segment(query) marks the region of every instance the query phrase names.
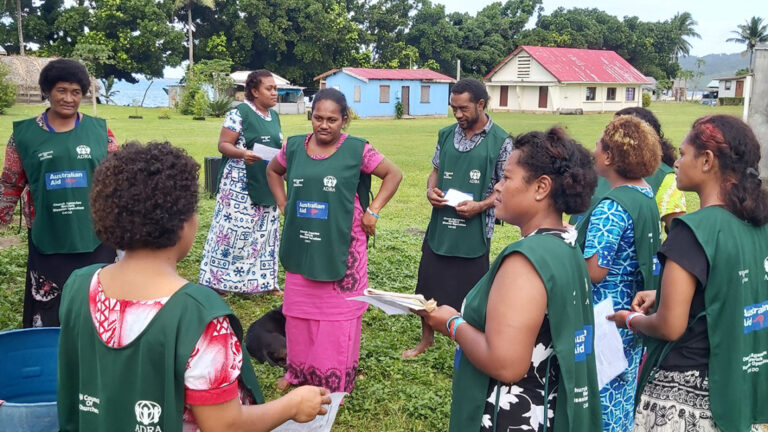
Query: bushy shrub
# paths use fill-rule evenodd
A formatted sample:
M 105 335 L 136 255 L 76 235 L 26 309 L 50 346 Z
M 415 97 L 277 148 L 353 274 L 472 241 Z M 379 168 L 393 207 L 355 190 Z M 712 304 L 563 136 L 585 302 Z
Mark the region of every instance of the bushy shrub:
M 721 97 L 718 99 L 719 105 L 724 106 L 739 106 L 744 104 L 744 97 Z
M 234 98 L 227 96 L 222 96 L 210 102 L 208 106 L 208 112 L 210 116 L 217 117 L 223 117 L 229 110 Z
M 170 109 L 168 108 L 164 108 L 160 110 L 160 115 L 158 115 L 158 119 L 171 119 L 170 113 Z
M 7 67 L 0 62 L 0 114 L 3 114 L 7 108 L 11 107 L 15 103 L 16 95 L 16 84 L 10 81 L 9 76 L 9 71 Z
M 651 95 L 648 93 L 643 93 L 642 96 L 642 107 L 647 107 L 651 105 Z
M 195 81 L 191 82 L 188 81 L 185 85 L 185 87 L 180 99 L 178 106 L 179 111 L 183 115 L 194 115 L 194 106 L 197 95 L 202 93 L 202 87 L 199 83 Z
M 395 118 L 400 120 L 403 116 L 404 112 L 404 106 L 402 102 L 398 101 L 395 106 Z
M 195 117 L 203 117 L 207 115 L 210 102 L 207 96 L 204 91 L 199 91 L 194 98 L 192 110 Z

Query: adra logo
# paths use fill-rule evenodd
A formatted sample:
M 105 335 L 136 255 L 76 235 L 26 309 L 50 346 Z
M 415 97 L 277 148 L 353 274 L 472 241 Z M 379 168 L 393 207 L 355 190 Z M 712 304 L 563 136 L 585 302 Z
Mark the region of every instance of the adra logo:
M 79 145 L 76 149 L 77 154 L 78 154 L 77 158 L 80 159 L 91 159 L 91 148 L 85 145 Z
M 335 192 L 335 186 L 337 182 L 337 179 L 333 176 L 326 176 L 323 180 L 324 187 L 323 190 L 329 192 Z
M 162 410 L 161 406 L 155 402 L 151 401 L 141 400 L 135 404 L 135 411 L 137 422 L 135 429 L 135 432 L 162 432 L 161 427 L 157 423 L 159 422 Z

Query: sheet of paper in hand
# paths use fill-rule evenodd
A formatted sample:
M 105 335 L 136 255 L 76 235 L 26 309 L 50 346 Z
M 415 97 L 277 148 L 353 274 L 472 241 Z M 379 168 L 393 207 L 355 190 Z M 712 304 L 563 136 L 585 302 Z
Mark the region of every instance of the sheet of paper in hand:
M 420 294 L 408 294 L 378 290 L 369 288 L 365 290 L 363 296 L 352 297 L 346 298 L 349 300 L 363 301 L 379 308 L 389 315 L 409 313 L 412 310 L 425 310 L 430 313 L 436 309 L 437 305 L 434 299 L 427 300 Z
M 279 153 L 280 149 L 267 146 L 260 144 L 254 144 L 252 151 L 255 155 L 259 157 L 266 162 L 269 162 L 273 158 Z
M 446 204 L 450 206 L 455 207 L 460 203 L 466 201 L 473 201 L 474 199 L 473 195 L 456 190 L 451 188 L 446 191 L 443 198 L 447 200 Z
M 310 422 L 304 423 L 300 423 L 290 420 L 275 428 L 272 432 L 330 432 L 335 420 L 341 402 L 348 393 L 344 392 L 330 393 L 331 403 L 327 408 L 328 412 L 324 415 L 318 416 Z
M 606 316 L 614 313 L 613 302 L 611 297 L 610 297 L 594 306 L 594 319 L 595 323 L 594 342 L 595 357 L 599 388 L 601 388 L 606 384 L 626 370 L 628 366 L 628 362 L 624 353 L 622 339 L 614 322 L 606 319 Z

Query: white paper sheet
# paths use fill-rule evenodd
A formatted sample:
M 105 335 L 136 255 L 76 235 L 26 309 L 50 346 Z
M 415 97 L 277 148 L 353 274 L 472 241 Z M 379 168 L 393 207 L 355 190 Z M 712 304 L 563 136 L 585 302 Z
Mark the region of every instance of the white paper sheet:
M 454 207 L 460 203 L 466 201 L 470 201 L 474 200 L 473 195 L 459 191 L 455 189 L 451 188 L 446 191 L 443 198 L 447 200 L 447 205 Z
M 273 158 L 279 153 L 280 149 L 267 146 L 260 144 L 254 144 L 252 151 L 257 156 L 264 160 L 264 161 L 269 162 Z
M 628 362 L 624 353 L 622 340 L 615 323 L 606 319 L 606 316 L 614 313 L 612 297 L 610 297 L 594 306 L 594 318 L 595 322 L 594 345 L 597 374 L 599 388 L 601 388 L 611 380 L 625 371 L 628 366 Z
M 331 393 L 331 404 L 327 408 L 328 412 L 322 416 L 318 416 L 312 421 L 305 423 L 300 423 L 290 420 L 274 429 L 273 432 L 330 432 L 335 420 L 341 402 L 344 396 L 348 394 L 344 392 L 337 392 L 335 393 Z
M 366 294 L 368 295 L 347 298 L 347 300 L 353 300 L 366 302 L 380 309 L 389 315 L 410 313 L 410 310 L 423 310 L 424 306 L 419 301 L 408 299 L 374 295 Z

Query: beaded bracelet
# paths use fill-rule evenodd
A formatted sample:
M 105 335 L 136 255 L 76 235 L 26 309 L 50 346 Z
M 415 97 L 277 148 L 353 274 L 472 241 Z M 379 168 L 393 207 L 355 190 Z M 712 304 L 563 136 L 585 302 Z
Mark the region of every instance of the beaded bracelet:
M 367 207 L 366 209 L 367 213 L 368 213 L 377 219 L 381 218 L 380 217 L 380 215 L 374 212 L 369 208 L 371 207 Z
M 633 332 L 635 332 L 635 330 L 631 328 L 631 321 L 632 319 L 637 317 L 638 316 L 645 316 L 645 314 L 638 312 L 630 312 L 625 319 L 626 328 Z

